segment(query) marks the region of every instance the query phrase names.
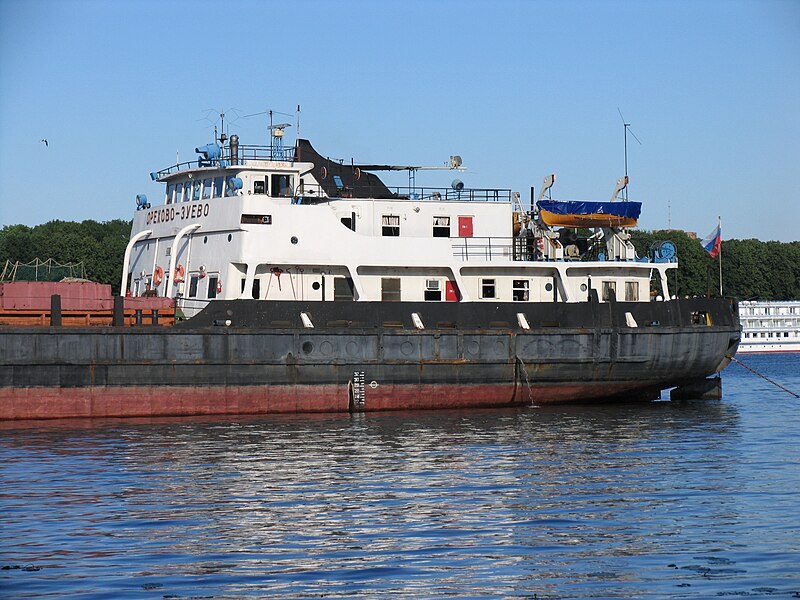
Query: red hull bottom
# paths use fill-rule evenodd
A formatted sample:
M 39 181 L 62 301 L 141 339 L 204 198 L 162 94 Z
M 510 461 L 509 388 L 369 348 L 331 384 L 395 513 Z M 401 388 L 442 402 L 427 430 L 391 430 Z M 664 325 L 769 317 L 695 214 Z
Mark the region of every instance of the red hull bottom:
M 628 383 L 535 385 L 530 387 L 511 384 L 485 385 L 384 385 L 363 390 L 363 405 L 353 407 L 349 385 L 288 386 L 174 387 L 145 386 L 120 388 L 112 387 L 77 388 L 0 388 L 0 420 L 79 418 L 273 414 L 438 409 L 503 407 L 552 404 L 605 398 L 630 393 L 635 400 L 643 384 Z

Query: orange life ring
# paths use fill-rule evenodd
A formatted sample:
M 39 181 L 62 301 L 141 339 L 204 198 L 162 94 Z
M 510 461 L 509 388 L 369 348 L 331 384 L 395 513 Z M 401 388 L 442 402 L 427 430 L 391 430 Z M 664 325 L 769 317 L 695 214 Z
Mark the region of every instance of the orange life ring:
M 178 264 L 175 270 L 174 281 L 177 283 L 183 282 L 185 274 L 185 270 L 183 264 Z
M 160 266 L 156 266 L 153 276 L 153 284 L 156 286 L 160 285 L 163 280 L 163 270 Z

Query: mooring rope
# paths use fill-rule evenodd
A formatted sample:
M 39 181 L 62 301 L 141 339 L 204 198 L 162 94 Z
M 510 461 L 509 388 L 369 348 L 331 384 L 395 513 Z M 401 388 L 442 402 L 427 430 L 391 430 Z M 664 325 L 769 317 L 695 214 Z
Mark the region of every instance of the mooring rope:
M 797 398 L 800 398 L 800 395 L 770 379 L 761 373 L 752 368 L 730 355 L 726 355 L 729 359 L 735 362 L 743 367 L 749 371 L 761 377 L 770 383 L 790 394 Z

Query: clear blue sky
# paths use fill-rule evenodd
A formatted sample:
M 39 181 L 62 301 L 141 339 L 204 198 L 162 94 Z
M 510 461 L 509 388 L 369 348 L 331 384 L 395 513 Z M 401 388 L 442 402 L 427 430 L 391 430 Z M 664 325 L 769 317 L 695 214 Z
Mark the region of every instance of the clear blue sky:
M 470 170 L 458 176 L 469 186 L 513 188 L 526 198 L 550 171 L 559 176 L 552 196 L 559 199 L 607 200 L 624 169 L 621 110 L 641 144 L 629 138 L 630 199 L 643 202 L 643 229 L 674 227 L 708 234 L 721 214 L 724 238 L 800 241 L 800 0 L 634 1 L 310 1 L 272 2 L 250 1 L 0 0 L 0 225 L 66 220 L 131 218 L 137 192 L 159 197 L 160 187 L 150 181 L 148 173 L 194 156 L 193 147 L 212 141 L 214 112 L 224 110 L 243 143 L 267 143 L 266 117 L 242 118 L 267 109 L 290 113 L 301 104 L 301 132 L 322 154 L 365 162 L 436 165 L 459 153 Z M 418 183 L 448 184 L 451 173 L 418 174 Z

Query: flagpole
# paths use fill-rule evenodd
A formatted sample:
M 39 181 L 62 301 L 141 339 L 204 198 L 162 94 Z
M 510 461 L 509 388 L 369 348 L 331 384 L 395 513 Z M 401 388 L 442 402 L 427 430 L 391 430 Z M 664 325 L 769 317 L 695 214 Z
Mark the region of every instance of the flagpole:
M 724 296 L 723 295 L 723 286 L 722 263 L 722 252 L 721 229 L 721 216 L 718 216 L 718 230 L 720 233 L 720 248 L 718 257 L 719 261 L 719 289 L 720 297 Z

